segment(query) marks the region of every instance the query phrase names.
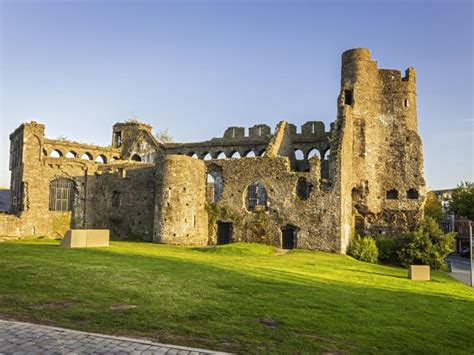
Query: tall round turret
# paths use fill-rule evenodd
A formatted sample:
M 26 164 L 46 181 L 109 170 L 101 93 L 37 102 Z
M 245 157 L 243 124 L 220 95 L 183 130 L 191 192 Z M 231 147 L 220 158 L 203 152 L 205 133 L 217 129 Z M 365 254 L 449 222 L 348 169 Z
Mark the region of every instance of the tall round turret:
M 204 161 L 181 155 L 168 155 L 163 158 L 163 163 L 157 165 L 157 184 L 155 214 L 154 241 L 169 244 L 192 245 L 207 245 L 208 239 L 208 218 L 205 206 L 206 200 L 206 167 Z

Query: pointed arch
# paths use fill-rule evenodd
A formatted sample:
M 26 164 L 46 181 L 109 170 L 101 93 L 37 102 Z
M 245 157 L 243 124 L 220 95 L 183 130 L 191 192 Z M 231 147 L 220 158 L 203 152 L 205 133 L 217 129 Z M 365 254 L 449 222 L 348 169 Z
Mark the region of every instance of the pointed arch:
M 81 159 L 86 160 L 92 160 L 93 157 L 92 156 L 90 153 L 86 152 L 87 153 L 82 154 Z
M 100 155 L 96 157 L 95 162 L 103 164 L 107 163 L 107 160 L 105 156 L 104 155 Z
M 63 157 L 63 153 L 59 150 L 58 149 L 54 149 L 50 154 L 49 156 L 53 158 L 59 158 Z
M 320 151 L 315 148 L 314 148 L 310 150 L 307 155 L 307 159 L 310 159 L 316 156 L 320 158 L 321 158 Z

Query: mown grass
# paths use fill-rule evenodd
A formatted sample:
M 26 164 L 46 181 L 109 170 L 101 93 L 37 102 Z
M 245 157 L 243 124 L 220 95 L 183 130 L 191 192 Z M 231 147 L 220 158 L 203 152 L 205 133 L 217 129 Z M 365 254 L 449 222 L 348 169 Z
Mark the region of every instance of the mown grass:
M 144 337 L 163 342 L 241 353 L 314 353 L 326 351 L 344 353 L 474 353 L 474 291 L 441 272 L 434 272 L 431 282 L 416 282 L 408 280 L 404 269 L 363 263 L 342 255 L 296 250 L 283 255 L 268 245 L 236 244 L 211 248 L 187 248 L 135 242 L 112 242 L 111 247 L 98 249 L 59 249 L 57 241 L 27 241 L 0 243 L 0 318 L 13 318 L 95 332 Z M 137 307 L 126 309 L 112 309 L 122 305 L 133 305 Z

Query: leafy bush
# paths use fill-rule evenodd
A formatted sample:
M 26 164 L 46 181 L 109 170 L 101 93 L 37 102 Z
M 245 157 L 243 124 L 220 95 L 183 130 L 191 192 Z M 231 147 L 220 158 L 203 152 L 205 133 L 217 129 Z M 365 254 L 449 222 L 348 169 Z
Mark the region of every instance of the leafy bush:
M 379 260 L 384 263 L 391 262 L 398 262 L 398 252 L 402 247 L 400 239 L 385 238 L 383 239 L 377 239 L 376 241 L 377 247 L 379 251 Z
M 403 245 L 398 254 L 401 263 L 406 266 L 416 264 L 429 265 L 434 269 L 446 269 L 445 259 L 454 249 L 454 243 L 455 233 L 443 234 L 435 220 L 430 217 L 426 217 L 418 230 L 407 234 L 403 239 Z
M 349 249 L 348 254 L 358 260 L 371 263 L 377 263 L 379 252 L 375 240 L 371 237 L 362 237 L 358 235 L 351 240 Z

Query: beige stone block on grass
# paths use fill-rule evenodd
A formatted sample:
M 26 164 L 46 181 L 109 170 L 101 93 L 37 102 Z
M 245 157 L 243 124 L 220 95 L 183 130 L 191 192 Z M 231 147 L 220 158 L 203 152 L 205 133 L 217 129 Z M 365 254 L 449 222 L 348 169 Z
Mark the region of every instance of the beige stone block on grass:
M 408 278 L 412 280 L 429 281 L 430 279 L 430 266 L 428 265 L 410 265 L 409 267 L 409 271 Z
M 101 230 L 79 230 L 68 230 L 65 235 L 60 244 L 60 247 L 67 248 L 73 248 L 96 247 L 102 247 L 109 246 L 109 241 L 110 231 L 105 229 Z

